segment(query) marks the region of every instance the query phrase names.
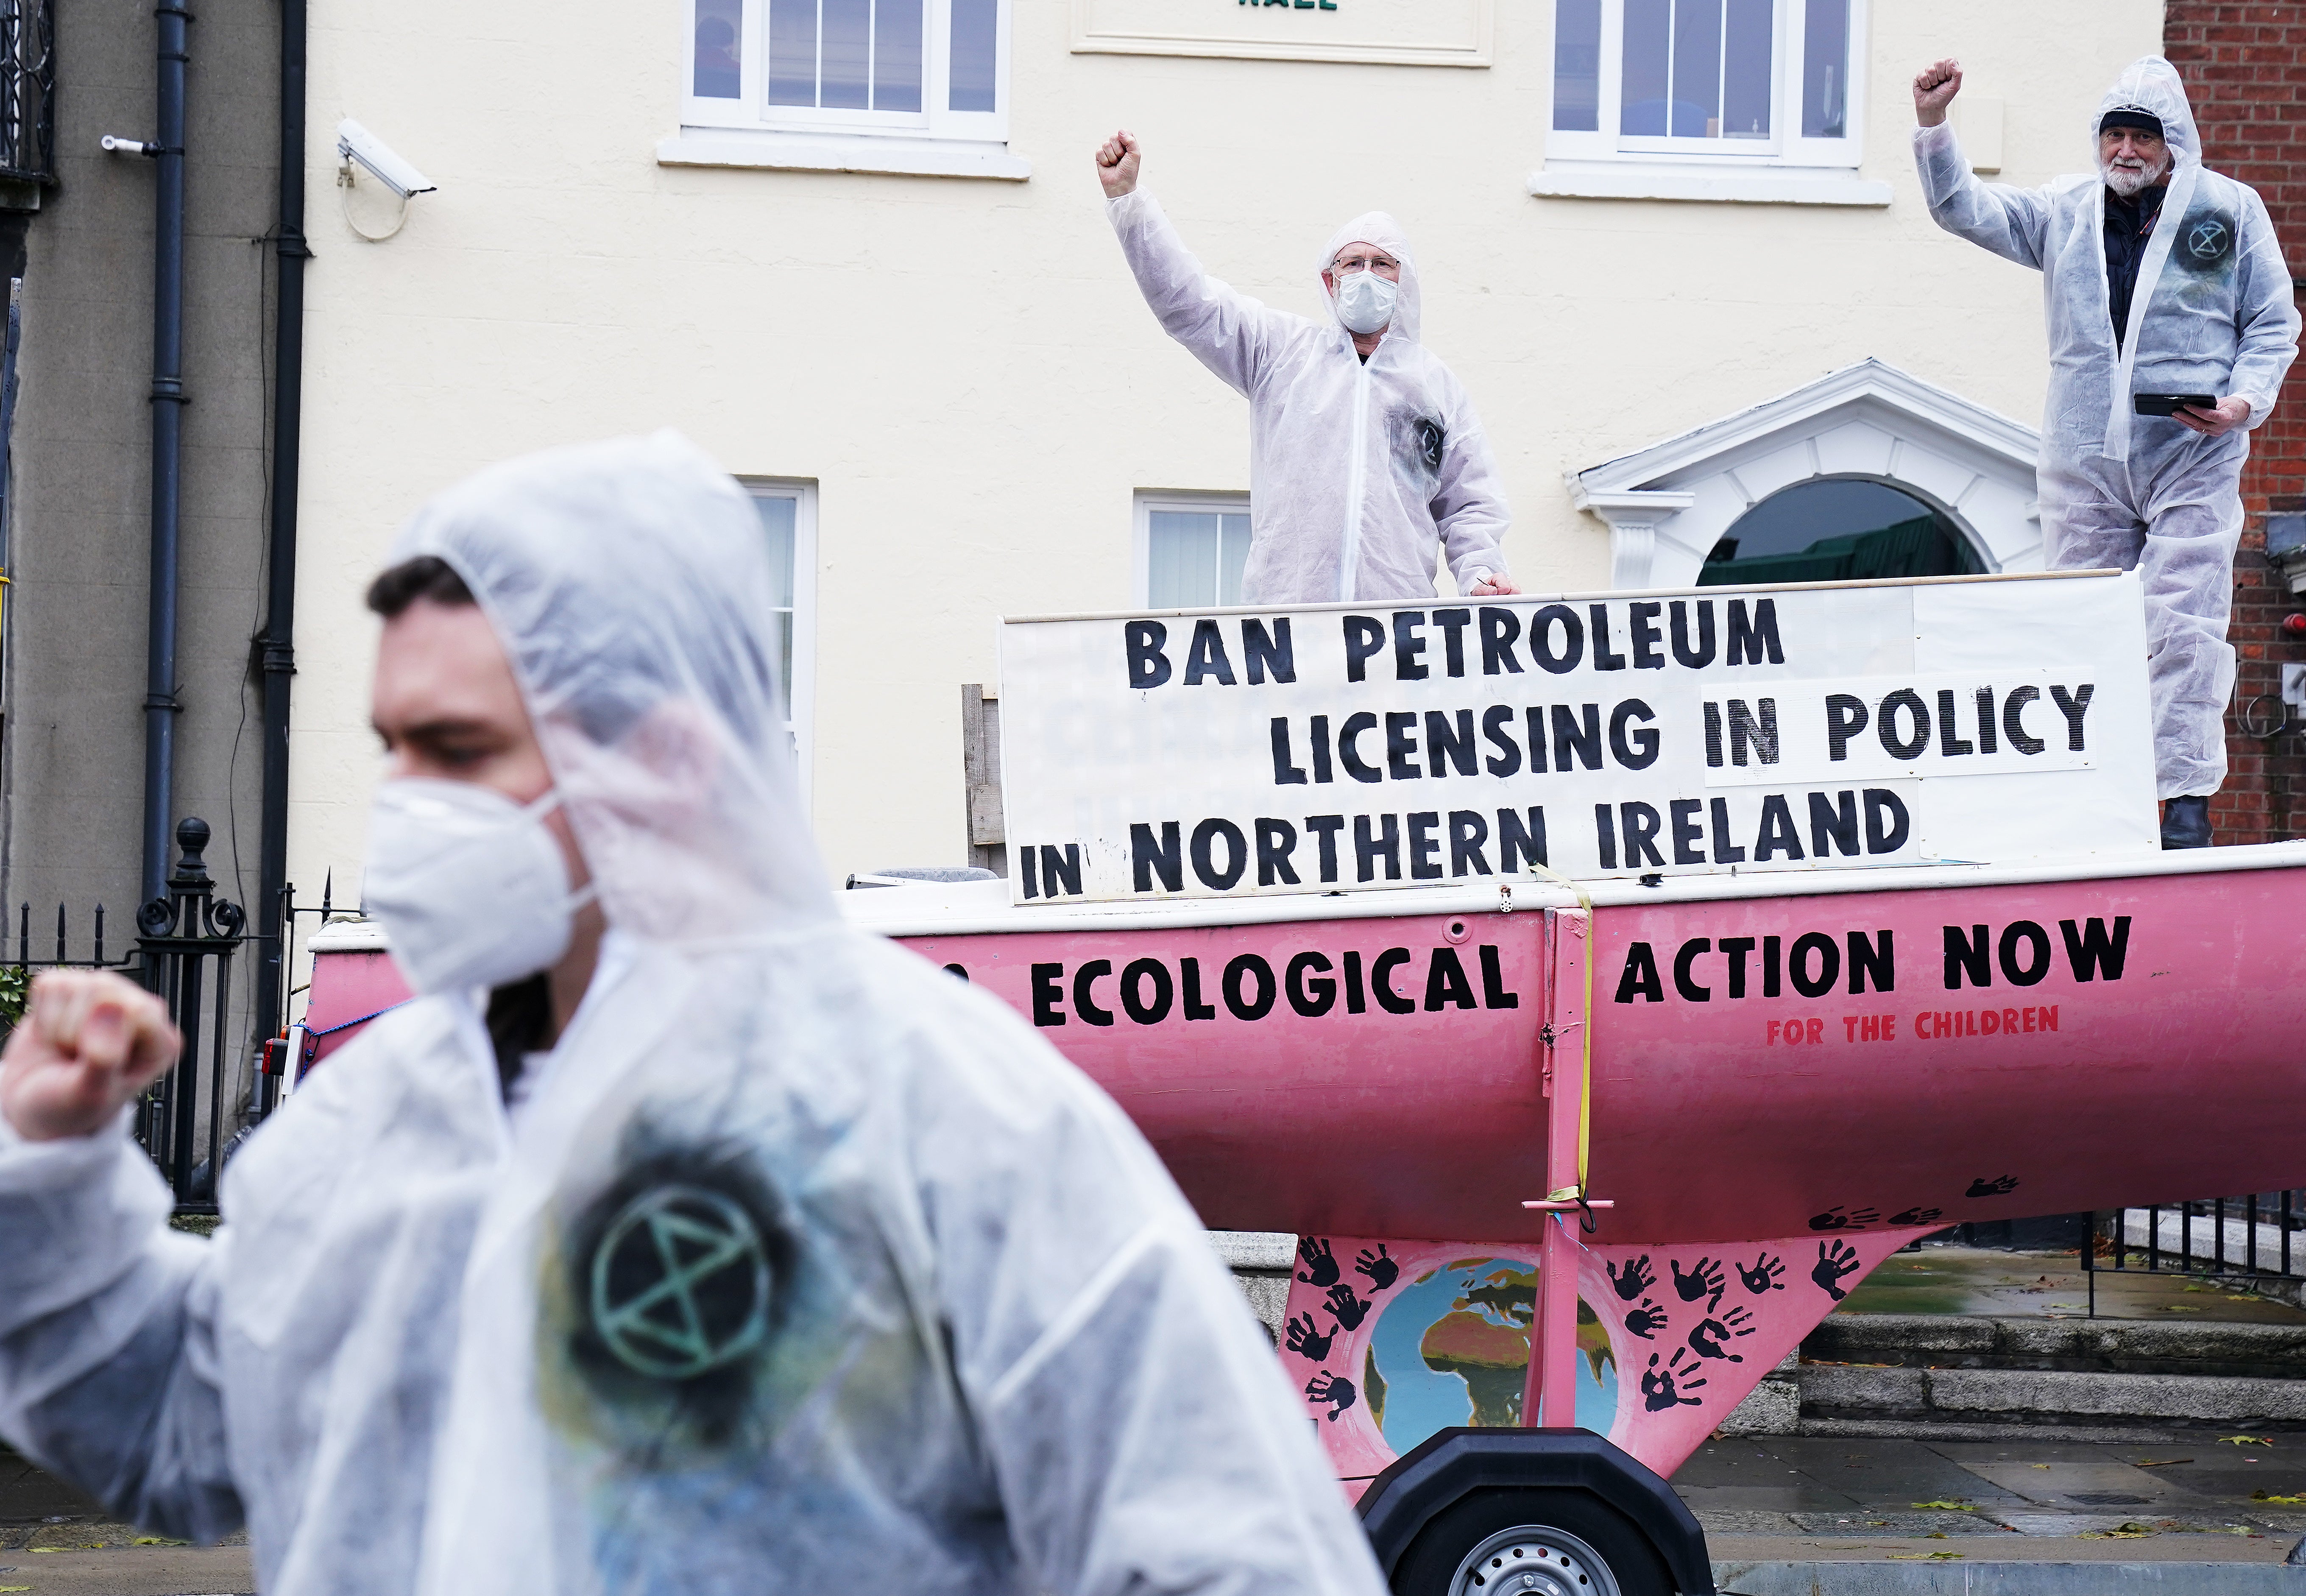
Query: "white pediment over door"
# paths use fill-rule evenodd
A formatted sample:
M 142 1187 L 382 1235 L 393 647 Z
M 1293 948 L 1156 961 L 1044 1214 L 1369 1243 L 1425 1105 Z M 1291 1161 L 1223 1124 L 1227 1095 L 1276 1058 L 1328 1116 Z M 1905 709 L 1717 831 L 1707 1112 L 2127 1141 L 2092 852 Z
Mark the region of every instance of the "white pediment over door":
M 2035 479 L 2040 439 L 2037 431 L 1870 357 L 1760 405 L 1608 462 L 1567 474 L 1574 504 L 1602 519 L 1611 529 L 1611 588 L 1618 590 L 1692 587 L 1710 549 L 1749 508 L 1790 486 L 1823 479 L 1868 480 L 1891 484 L 1945 512 L 1991 572 L 2037 570 L 2044 565 Z

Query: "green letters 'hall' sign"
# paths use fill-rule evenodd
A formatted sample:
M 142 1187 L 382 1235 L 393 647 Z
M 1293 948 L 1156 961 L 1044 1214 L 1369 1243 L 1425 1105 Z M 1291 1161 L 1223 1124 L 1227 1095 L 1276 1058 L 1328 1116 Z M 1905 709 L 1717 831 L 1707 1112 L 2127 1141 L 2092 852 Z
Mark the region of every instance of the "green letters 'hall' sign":
M 1492 64 L 1496 0 L 1212 0 L 1189 6 L 1174 0 L 1070 0 L 1075 52 L 1486 67 Z M 1302 11 L 1329 13 L 1314 26 L 1295 15 Z

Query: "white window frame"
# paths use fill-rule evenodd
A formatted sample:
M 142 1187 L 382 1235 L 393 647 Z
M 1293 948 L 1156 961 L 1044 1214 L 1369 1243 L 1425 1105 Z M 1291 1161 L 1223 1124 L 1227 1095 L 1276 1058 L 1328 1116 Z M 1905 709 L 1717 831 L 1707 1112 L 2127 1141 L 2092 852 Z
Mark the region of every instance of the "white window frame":
M 696 0 L 684 0 L 678 9 L 683 30 L 677 45 L 682 130 L 658 146 L 659 164 L 861 171 L 1023 180 L 1030 175 L 1029 164 L 1008 153 L 1013 0 L 996 0 L 995 108 L 993 112 L 951 111 L 951 0 L 923 0 L 922 111 L 912 113 L 767 105 L 769 0 L 741 0 L 740 96 L 736 100 L 698 98 L 693 91 Z
M 1149 608 L 1149 574 L 1150 516 L 1157 510 L 1203 514 L 1251 514 L 1251 494 L 1243 492 L 1191 490 L 1159 491 L 1140 490 L 1134 496 L 1130 608 L 1140 610 Z
M 1849 81 L 1845 87 L 1844 138 L 1808 139 L 1799 134 L 1806 8 L 1802 0 L 1773 0 L 1772 137 L 1768 141 L 1627 136 L 1618 132 L 1622 103 L 1625 0 L 1601 0 L 1597 131 L 1554 130 L 1549 94 L 1544 165 L 1528 182 L 1529 192 L 1541 197 L 1742 201 L 1886 206 L 1892 195 L 1888 183 L 1861 181 L 1870 26 L 1869 0 L 1849 0 Z M 1550 79 L 1554 59 L 1550 44 L 1545 58 Z
M 794 738 L 799 793 L 804 819 L 813 815 L 814 713 L 816 691 L 817 528 L 817 483 L 813 480 L 747 475 L 738 478 L 747 495 L 755 499 L 780 498 L 795 500 L 792 585 L 793 619 L 791 680 L 784 684 L 788 700 L 788 729 Z

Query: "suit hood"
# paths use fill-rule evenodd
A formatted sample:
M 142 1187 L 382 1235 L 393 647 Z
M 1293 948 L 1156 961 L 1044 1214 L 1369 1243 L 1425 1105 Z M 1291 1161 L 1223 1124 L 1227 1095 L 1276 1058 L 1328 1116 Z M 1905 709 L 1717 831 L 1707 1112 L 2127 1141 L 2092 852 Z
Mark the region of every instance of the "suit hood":
M 2134 110 L 2147 112 L 2160 121 L 2173 160 L 2173 175 L 2180 166 L 2201 162 L 2201 146 L 2189 100 L 2176 67 L 2163 56 L 2148 55 L 2126 67 L 2103 98 L 2090 126 L 2090 170 L 2099 170 L 2097 140 L 2105 117 L 2119 110 Z
M 781 578 L 771 568 L 758 512 L 745 491 L 690 441 L 667 431 L 533 454 L 485 470 L 436 497 L 403 529 L 390 558 L 440 557 L 462 576 L 502 641 L 611 925 L 645 939 L 665 942 L 783 929 L 835 919 L 826 875 L 802 815 L 780 670 L 782 644 L 775 630 Z
M 1397 336 L 1411 343 L 1419 342 L 1422 324 L 1422 293 L 1413 252 L 1398 224 L 1388 212 L 1373 211 L 1359 216 L 1337 229 L 1324 250 L 1316 268 L 1317 283 L 1333 326 L 1344 330 L 1332 296 L 1319 277 L 1341 250 L 1350 243 L 1362 243 L 1376 246 L 1401 261 L 1401 274 L 1395 313 L 1387 336 Z

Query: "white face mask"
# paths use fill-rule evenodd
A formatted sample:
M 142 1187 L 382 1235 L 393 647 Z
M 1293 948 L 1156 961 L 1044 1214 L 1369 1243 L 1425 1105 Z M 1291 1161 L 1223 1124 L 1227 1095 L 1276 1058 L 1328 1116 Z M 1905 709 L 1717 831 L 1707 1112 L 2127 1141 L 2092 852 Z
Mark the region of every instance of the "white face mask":
M 569 946 L 574 911 L 594 895 L 593 887 L 572 893 L 566 861 L 543 817 L 561 800 L 553 791 L 525 807 L 492 789 L 462 781 L 399 778 L 382 784 L 374 799 L 363 892 L 364 908 L 384 926 L 395 962 L 419 994 L 503 986 L 552 966 Z
M 1398 296 L 1398 285 L 1371 271 L 1362 270 L 1338 277 L 1336 284 L 1335 303 L 1340 321 L 1352 332 L 1366 336 L 1382 331 L 1392 321 Z

